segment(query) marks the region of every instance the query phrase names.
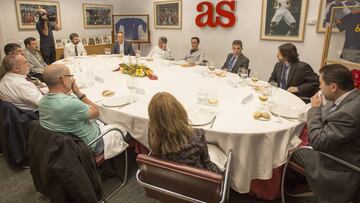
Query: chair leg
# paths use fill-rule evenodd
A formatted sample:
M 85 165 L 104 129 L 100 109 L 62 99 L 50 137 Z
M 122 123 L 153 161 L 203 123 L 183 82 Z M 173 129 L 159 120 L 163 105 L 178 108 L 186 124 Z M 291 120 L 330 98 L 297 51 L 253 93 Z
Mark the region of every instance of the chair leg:
M 284 192 L 285 194 L 284 189 L 285 179 L 286 171 L 289 161 L 287 161 L 284 166 L 282 174 L 281 183 L 281 197 L 282 203 L 285 203 L 285 196 Z
M 125 167 L 123 181 L 120 186 L 117 187 L 110 195 L 105 198 L 105 202 L 106 201 L 110 199 L 125 185 L 127 181 L 128 165 L 128 158 L 127 149 L 124 150 L 125 158 Z

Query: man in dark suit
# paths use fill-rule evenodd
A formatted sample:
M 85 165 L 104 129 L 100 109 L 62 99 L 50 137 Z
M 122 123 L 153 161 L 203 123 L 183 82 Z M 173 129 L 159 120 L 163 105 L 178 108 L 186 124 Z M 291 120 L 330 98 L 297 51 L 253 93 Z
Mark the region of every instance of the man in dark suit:
M 135 53 L 133 49 L 132 44 L 124 40 L 124 33 L 122 32 L 118 32 L 117 35 L 117 44 L 116 42 L 112 50 L 112 54 L 117 54 L 130 55 L 135 56 Z
M 249 59 L 245 56 L 242 53 L 242 42 L 239 40 L 234 40 L 232 44 L 232 49 L 233 53 L 232 54 L 228 54 L 227 58 L 222 68 L 222 69 L 227 71 L 230 72 L 238 74 L 240 69 L 240 68 L 244 68 L 248 69 L 249 63 Z
M 307 124 L 309 131 L 309 140 L 311 145 L 314 150 L 308 149 L 300 149 L 293 154 L 292 159 L 301 165 L 305 167 L 305 175 L 311 189 L 315 195 L 329 202 L 349 202 L 360 189 L 360 174 L 341 164 L 326 157 L 317 151 L 321 151 L 330 154 L 360 168 L 360 90 L 355 89 L 351 73 L 345 66 L 338 64 L 331 64 L 323 67 L 320 71 L 320 86 L 322 94 L 327 101 L 326 105 L 322 105 L 322 98 L 320 92 L 311 98 L 311 108 L 308 112 L 308 119 Z
M 317 74 L 313 71 L 312 67 L 308 64 L 299 60 L 297 50 L 293 44 L 289 43 L 286 43 L 279 46 L 278 51 L 277 57 L 279 62 L 275 64 L 274 69 L 268 82 L 277 82 L 279 85 L 279 87 L 292 93 L 300 97 L 310 97 L 315 94 L 318 90 L 319 84 L 319 78 Z

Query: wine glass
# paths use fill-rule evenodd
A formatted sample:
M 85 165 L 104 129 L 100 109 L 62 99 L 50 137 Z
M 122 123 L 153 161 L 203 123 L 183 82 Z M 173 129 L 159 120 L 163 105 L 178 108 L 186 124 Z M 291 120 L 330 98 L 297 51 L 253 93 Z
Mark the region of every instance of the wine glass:
M 104 48 L 104 51 L 105 55 L 110 55 L 111 53 L 111 49 L 109 48 Z
M 129 89 L 130 93 L 134 93 L 136 92 L 135 87 L 136 89 L 136 82 L 134 77 L 129 77 L 127 80 L 127 88 Z
M 258 97 L 261 102 L 264 109 L 265 109 L 266 105 L 266 101 L 268 101 L 270 94 L 270 87 L 263 87 L 261 90 L 260 95 L 259 93 L 259 97 Z
M 242 68 L 239 69 L 239 73 L 238 73 L 240 77 L 242 79 L 242 83 L 243 85 L 248 76 L 248 69 L 240 67 Z
M 275 82 L 271 82 L 269 83 L 270 85 L 270 95 L 272 99 L 271 98 L 269 102 L 271 103 L 275 103 L 274 99 L 273 99 L 275 96 L 278 90 L 278 84 Z
M 135 52 L 135 56 L 138 58 L 141 57 L 141 50 L 139 49 L 138 48 Z
M 251 71 L 251 80 L 252 80 L 254 84 L 259 80 L 259 76 L 258 72 L 253 71 L 252 73 Z
M 207 102 L 208 96 L 208 91 L 205 89 L 199 89 L 198 93 L 197 97 L 198 95 L 198 103 L 203 104 L 205 104 Z

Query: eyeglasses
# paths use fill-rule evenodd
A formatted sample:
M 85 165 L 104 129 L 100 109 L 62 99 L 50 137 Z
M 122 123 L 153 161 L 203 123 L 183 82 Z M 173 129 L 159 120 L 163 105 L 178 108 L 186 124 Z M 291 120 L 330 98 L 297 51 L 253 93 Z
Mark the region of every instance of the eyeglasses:
M 63 77 L 74 77 L 74 75 L 72 74 L 66 74 L 62 75 L 59 79 L 63 79 Z

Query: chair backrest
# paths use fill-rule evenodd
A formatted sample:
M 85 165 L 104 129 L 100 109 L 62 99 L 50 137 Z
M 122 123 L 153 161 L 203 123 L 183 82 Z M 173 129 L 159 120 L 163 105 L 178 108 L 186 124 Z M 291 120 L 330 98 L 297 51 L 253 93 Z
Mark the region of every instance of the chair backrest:
M 225 173 L 222 175 L 205 170 L 192 167 L 163 160 L 142 154 L 139 154 L 136 159 L 139 167 L 137 174 L 138 181 L 145 189 L 147 196 L 165 202 L 222 202 L 227 199 L 229 170 L 231 159 L 231 152 L 230 150 L 228 157 L 227 165 Z
M 51 202 L 96 202 L 102 198 L 102 187 L 92 155 L 92 153 L 88 147 L 81 139 L 65 134 L 51 131 L 42 127 L 38 121 L 33 121 L 30 126 L 29 131 L 29 147 L 30 169 L 34 185 L 37 190 L 50 198 Z
M 28 149 L 28 127 L 31 121 L 38 119 L 38 115 L 31 111 L 27 111 L 18 109 L 15 105 L 9 102 L 3 101 L 0 100 L 0 115 L 1 119 L 0 126 L 0 149 L 4 154 L 7 161 L 10 166 L 16 166 L 27 165 Z

